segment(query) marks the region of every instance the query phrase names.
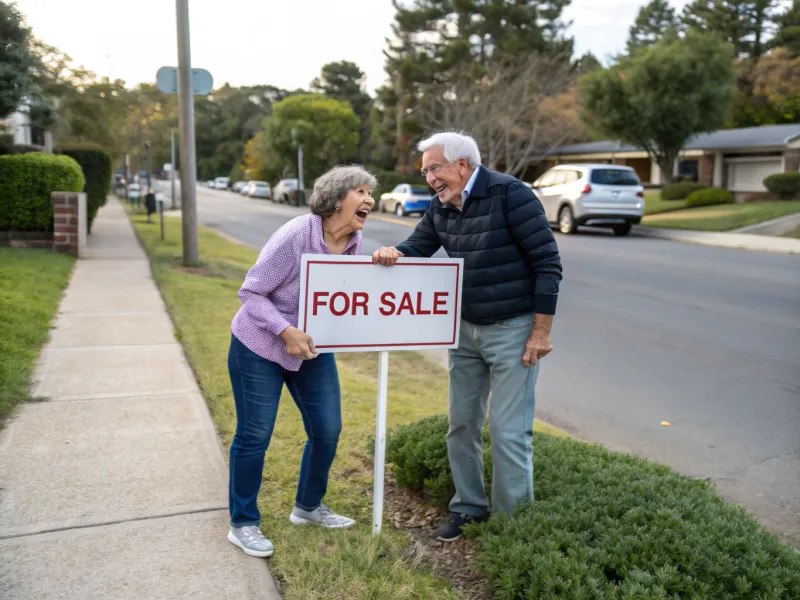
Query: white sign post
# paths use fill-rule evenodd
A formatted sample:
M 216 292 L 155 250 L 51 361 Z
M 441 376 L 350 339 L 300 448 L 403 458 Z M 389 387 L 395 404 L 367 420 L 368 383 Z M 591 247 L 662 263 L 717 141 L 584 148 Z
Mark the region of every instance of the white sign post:
M 373 535 L 378 535 L 382 527 L 388 379 L 388 351 L 393 350 L 447 349 L 458 347 L 463 273 L 463 259 L 425 259 L 403 258 L 392 268 L 374 265 L 369 256 L 303 255 L 300 282 L 299 328 L 311 336 L 318 352 L 379 351 L 379 363 L 374 466 Z

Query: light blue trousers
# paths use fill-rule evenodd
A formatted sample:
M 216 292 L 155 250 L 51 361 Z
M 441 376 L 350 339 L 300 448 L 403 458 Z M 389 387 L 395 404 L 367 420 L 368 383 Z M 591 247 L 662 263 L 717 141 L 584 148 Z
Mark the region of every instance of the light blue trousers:
M 484 484 L 481 431 L 485 423 L 488 409 L 493 465 L 491 510 L 510 512 L 519 500 L 533 501 L 533 480 L 532 445 L 536 382 L 538 365 L 526 369 L 522 362 L 525 344 L 531 333 L 533 313 L 491 325 L 475 325 L 462 320 L 459 349 L 449 350 L 449 431 L 447 437 L 448 454 L 456 491 L 450 503 L 451 512 L 477 516 L 484 514 L 489 506 Z

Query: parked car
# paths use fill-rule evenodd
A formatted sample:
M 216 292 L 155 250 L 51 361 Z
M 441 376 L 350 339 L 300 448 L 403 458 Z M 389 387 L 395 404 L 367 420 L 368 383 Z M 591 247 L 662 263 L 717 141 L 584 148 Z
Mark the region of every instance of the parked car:
M 297 205 L 298 187 L 298 179 L 281 179 L 272 191 L 272 198 L 275 202 Z
M 262 198 L 271 199 L 271 191 L 269 183 L 261 181 L 250 181 L 247 187 L 247 196 L 255 198 Z
M 242 194 L 246 194 L 246 190 L 248 185 L 248 182 L 242 181 L 238 181 L 233 184 L 232 189 L 234 192 Z
M 128 187 L 128 191 L 127 196 L 128 200 L 135 200 L 140 198 L 141 194 L 141 189 L 139 183 L 131 183 Z
M 226 190 L 230 188 L 230 178 L 226 177 L 217 177 L 214 181 L 213 187 L 216 189 Z
M 560 231 L 566 234 L 574 233 L 581 225 L 609 228 L 619 237 L 630 233 L 632 225 L 640 223 L 644 209 L 644 189 L 632 167 L 607 164 L 564 164 L 553 167 L 534 182 L 532 188 L 542 203 L 546 216 L 551 223 L 557 223 Z
M 430 206 L 432 197 L 431 191 L 426 186 L 411 184 L 398 184 L 391 192 L 382 194 L 379 201 L 379 212 L 393 212 L 399 216 L 403 216 L 413 213 L 423 214 Z

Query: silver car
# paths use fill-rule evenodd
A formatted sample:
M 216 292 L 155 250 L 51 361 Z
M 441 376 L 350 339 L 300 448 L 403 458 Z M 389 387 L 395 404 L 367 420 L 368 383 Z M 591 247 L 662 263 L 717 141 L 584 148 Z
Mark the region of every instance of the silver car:
M 271 191 L 269 183 L 261 181 L 250 181 L 247 187 L 247 195 L 252 198 L 262 198 L 271 199 Z
M 624 236 L 631 232 L 632 225 L 640 223 L 644 209 L 644 189 L 635 172 L 631 167 L 607 164 L 564 164 L 553 167 L 534 182 L 532 188 L 542 203 L 546 216 L 551 223 L 557 223 L 560 231 L 566 234 L 574 233 L 578 227 L 583 225 L 596 227 L 611 228 L 615 235 Z

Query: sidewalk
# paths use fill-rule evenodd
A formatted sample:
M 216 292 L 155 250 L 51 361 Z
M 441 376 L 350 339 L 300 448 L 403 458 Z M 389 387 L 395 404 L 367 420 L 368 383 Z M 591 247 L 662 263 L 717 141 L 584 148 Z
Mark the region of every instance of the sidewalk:
M 3 600 L 56 599 L 92 600 L 207 599 L 271 599 L 279 597 L 265 560 L 250 558 L 227 542 L 227 470 L 214 427 L 149 270 L 149 265 L 119 202 L 111 197 L 95 221 L 86 258 L 78 261 L 61 306 L 51 341 L 40 356 L 33 393 L 50 401 L 24 404 L 0 435 L 0 596 Z
M 702 245 L 786 254 L 800 254 L 800 240 L 791 238 L 772 237 L 750 233 L 724 232 L 712 232 L 657 228 L 642 226 L 635 226 L 632 235 L 677 241 Z

